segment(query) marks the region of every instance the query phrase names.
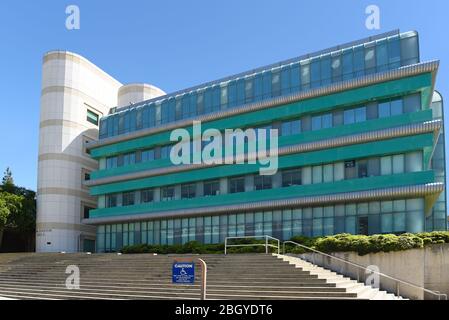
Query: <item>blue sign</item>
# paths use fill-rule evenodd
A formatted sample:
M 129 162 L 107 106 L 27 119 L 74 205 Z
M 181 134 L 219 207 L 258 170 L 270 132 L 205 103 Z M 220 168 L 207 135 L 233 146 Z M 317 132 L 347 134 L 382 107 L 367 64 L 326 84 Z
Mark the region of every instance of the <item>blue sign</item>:
M 172 273 L 172 281 L 173 283 L 184 284 L 193 284 L 194 282 L 195 276 L 194 263 L 192 262 L 175 262 L 174 264 L 173 262 Z

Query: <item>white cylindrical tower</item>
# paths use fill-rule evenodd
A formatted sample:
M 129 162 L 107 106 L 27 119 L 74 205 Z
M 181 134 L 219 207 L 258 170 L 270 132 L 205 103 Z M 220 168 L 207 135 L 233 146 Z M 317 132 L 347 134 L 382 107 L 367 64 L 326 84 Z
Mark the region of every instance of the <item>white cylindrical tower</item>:
M 143 83 L 134 83 L 132 84 L 128 84 L 123 86 L 119 89 L 118 96 L 118 107 L 128 106 L 135 103 L 154 98 L 161 96 L 165 94 L 165 92 L 158 88 L 152 85 Z
M 98 139 L 98 121 L 101 116 L 108 114 L 110 108 L 117 105 L 118 91 L 122 84 L 81 56 L 65 51 L 51 51 L 44 56 L 43 64 L 39 139 L 37 206 L 36 252 L 75 252 L 85 250 L 92 250 L 95 246 L 95 227 L 81 224 L 81 219 L 88 214 L 88 210 L 96 207 L 96 198 L 89 196 L 89 190 L 83 185 L 83 181 L 89 178 L 89 173 L 98 168 L 98 164 L 86 152 L 85 146 L 87 142 Z

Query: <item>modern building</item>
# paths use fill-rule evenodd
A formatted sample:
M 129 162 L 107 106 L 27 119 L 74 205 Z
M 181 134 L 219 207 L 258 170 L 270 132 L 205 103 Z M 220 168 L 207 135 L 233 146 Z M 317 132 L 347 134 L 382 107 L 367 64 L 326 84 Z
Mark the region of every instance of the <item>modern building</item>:
M 294 235 L 317 236 L 340 233 L 367 234 L 417 232 L 447 229 L 445 190 L 445 172 L 442 97 L 434 90 L 439 61 L 420 62 L 417 32 L 392 32 L 342 45 L 169 94 L 140 99 L 120 98 L 132 91 L 114 84 L 109 101 L 104 103 L 110 110 L 97 108 L 99 120 L 99 140 L 94 135 L 86 146 L 86 160 L 99 165 L 89 167 L 89 177 L 78 188 L 90 187 L 90 194 L 85 194 L 86 200 L 96 198 L 96 206 L 90 201 L 84 214 L 72 209 L 69 221 L 79 229 L 96 227 L 96 248 L 98 252 L 115 251 L 126 245 L 142 243 L 159 244 L 176 244 L 195 240 L 205 243 L 220 243 L 228 236 L 255 235 L 270 235 L 280 239 L 288 239 Z M 279 133 L 279 169 L 275 175 L 259 175 L 260 164 L 215 164 L 173 165 L 169 155 L 174 142 L 169 140 L 173 129 L 184 128 L 192 132 L 192 121 L 201 121 L 203 131 L 212 128 L 221 131 L 238 128 L 277 129 Z M 45 212 L 41 207 L 49 202 L 41 197 L 39 221 L 59 221 L 58 208 Z M 84 107 L 78 122 L 86 120 L 88 108 Z M 77 165 L 78 179 L 83 167 Z M 85 201 L 79 196 L 72 201 Z M 85 236 L 78 231 L 75 236 Z

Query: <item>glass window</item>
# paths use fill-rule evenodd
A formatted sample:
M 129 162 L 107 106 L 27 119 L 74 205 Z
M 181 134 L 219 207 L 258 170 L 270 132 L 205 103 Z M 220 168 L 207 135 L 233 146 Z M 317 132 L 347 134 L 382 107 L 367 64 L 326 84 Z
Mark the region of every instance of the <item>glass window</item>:
M 403 103 L 402 99 L 398 99 L 391 101 L 390 105 L 391 109 L 391 116 L 398 115 L 402 114 L 403 112 Z
M 344 161 L 345 171 L 345 178 L 346 180 L 353 179 L 357 177 L 356 165 L 356 161 L 354 160 Z
M 339 110 L 336 110 L 332 112 L 333 123 L 333 127 L 334 127 L 345 124 L 344 123 L 344 118 L 343 111 Z
M 404 173 L 404 155 L 394 155 L 393 158 L 393 174 Z
M 291 92 L 296 92 L 300 90 L 301 81 L 300 77 L 301 77 L 300 71 L 300 67 L 299 63 L 295 63 L 297 64 L 293 64 L 290 71 L 290 82 Z
M 419 50 L 418 37 L 416 36 L 410 36 L 412 37 L 408 37 L 401 39 L 401 57 L 403 67 L 405 65 L 414 64 L 419 62 Z
M 315 59 L 310 63 L 311 67 L 310 71 L 311 75 L 311 88 L 314 88 L 320 86 L 320 61 L 319 59 Z
M 345 110 L 344 113 L 344 124 L 351 124 L 355 122 L 355 110 L 353 109 L 349 109 L 351 110 Z
M 301 168 L 301 180 L 302 184 L 307 185 L 312 183 L 312 171 L 311 167 L 305 167 Z
M 173 145 L 169 145 L 161 147 L 160 154 L 160 158 L 163 159 L 168 159 L 170 157 L 170 153 L 172 146 Z
M 244 192 L 245 178 L 243 177 L 238 177 L 234 178 L 230 178 L 229 183 L 229 193 L 235 193 Z
M 390 102 L 383 102 L 378 104 L 378 117 L 381 118 L 388 117 L 391 115 L 390 112 Z
M 376 44 L 377 48 L 376 49 L 376 53 L 377 71 L 379 72 L 387 70 L 388 66 L 388 58 L 387 43 L 385 40 L 381 40 Z
M 210 181 L 204 182 L 203 187 L 203 195 L 206 196 L 214 196 L 219 194 L 220 192 L 220 184 L 218 180 L 213 180 L 215 181 Z
M 406 216 L 405 212 L 397 212 L 393 214 L 393 231 L 396 233 L 404 233 L 406 230 Z
M 355 109 L 354 108 L 355 114 L 355 123 L 362 122 L 366 121 L 366 107 L 360 107 Z
M 165 187 L 161 188 L 161 201 L 169 201 L 174 200 L 174 197 L 175 191 L 173 186 L 167 186 L 169 187 Z
M 342 77 L 341 78 L 342 72 L 342 67 L 341 56 L 339 53 L 337 56 L 333 56 L 332 59 L 332 65 L 331 63 L 332 71 L 332 82 L 334 82 L 341 81 Z
M 343 80 L 345 80 L 353 78 L 353 54 L 352 49 L 347 49 L 343 51 Z
M 330 55 L 328 55 L 326 56 L 321 58 L 321 84 L 323 85 L 330 84 L 331 82 L 331 59 Z
M 259 175 L 254 177 L 254 184 L 255 190 L 259 190 L 270 189 L 272 188 L 272 176 L 264 175 Z
M 423 170 L 423 165 L 422 152 L 417 151 L 419 152 L 415 152 L 407 153 L 405 157 L 405 171 L 408 172 L 418 172 Z
M 284 95 L 288 94 L 291 92 L 290 89 L 291 85 L 290 84 L 290 67 L 288 66 L 284 66 L 281 70 L 281 94 Z
M 390 156 L 384 156 L 386 157 L 381 157 L 381 164 L 380 162 L 381 170 L 381 175 L 388 175 L 392 174 L 392 157 Z
M 404 113 L 408 113 L 415 112 L 421 109 L 421 97 L 420 93 L 416 93 L 418 94 L 414 94 L 406 96 L 403 101 L 403 105 Z
M 400 50 L 400 43 L 399 36 L 395 36 L 388 39 L 388 51 L 390 68 L 398 68 L 401 66 L 400 61 L 401 57 Z
M 99 115 L 96 113 L 88 109 L 87 110 L 87 121 L 97 126 L 98 126 L 99 122 Z
M 133 164 L 135 164 L 135 153 L 133 152 L 134 153 L 129 153 L 124 155 L 123 160 L 123 165 L 125 166 Z
M 340 163 L 336 163 L 333 165 L 334 173 L 334 181 L 339 181 L 344 180 L 344 175 L 345 167 L 344 162 L 338 162 Z
M 278 70 L 273 70 L 272 73 L 272 95 L 273 97 L 278 96 L 281 94 L 281 90 L 280 75 L 280 71 Z
M 322 115 L 322 128 L 331 128 L 332 126 L 332 113 L 328 113 L 330 114 L 326 114 Z
M 316 166 L 312 167 L 312 180 L 313 184 L 322 183 L 323 179 L 322 174 L 322 166 Z
M 108 157 L 106 160 L 106 167 L 107 169 L 116 168 L 118 164 L 117 161 L 117 157 L 113 156 L 115 157 Z
M 372 159 L 368 159 L 368 175 L 369 177 L 374 176 L 379 176 L 380 174 L 380 158 L 370 158 Z
M 245 81 L 245 102 L 248 103 L 252 102 L 254 99 L 254 82 L 253 78 L 246 78 Z
M 312 131 L 319 130 L 321 129 L 321 116 L 316 116 L 312 117 Z
M 272 86 L 271 72 L 269 71 L 267 71 L 262 74 L 263 88 L 263 97 L 264 99 L 272 97 L 271 96 L 271 84 Z
M 303 90 L 311 88 L 310 87 L 310 64 L 307 62 L 301 62 L 301 80 L 302 88 Z
M 363 44 L 359 46 L 354 48 L 354 69 L 355 75 L 356 77 L 363 76 L 365 73 L 365 67 L 364 63 L 365 57 Z
M 127 206 L 134 205 L 135 203 L 135 193 L 133 192 L 125 192 L 127 193 L 123 193 L 122 200 L 122 204 L 123 206 Z
M 286 121 L 282 123 L 281 128 L 281 134 L 282 136 L 286 136 L 298 134 L 301 132 L 301 120 L 297 119 L 299 120 Z
M 369 74 L 374 73 L 376 70 L 375 50 L 375 46 L 374 45 L 370 45 L 365 48 L 365 63 L 366 73 Z
M 154 193 L 153 189 L 146 189 L 141 191 L 141 203 L 146 203 L 153 202 L 154 198 Z
M 245 83 L 244 79 L 239 79 L 236 81 L 237 99 L 237 105 L 241 105 L 245 103 Z
M 283 187 L 287 187 L 295 185 L 301 185 L 301 170 L 299 169 L 294 169 L 296 170 L 283 171 L 282 174 L 282 185 Z
M 358 172 L 358 176 L 359 178 L 363 178 L 368 176 L 368 173 L 367 160 L 360 160 L 357 162 Z
M 185 185 L 181 185 L 181 199 L 187 199 L 194 198 L 196 195 L 196 185 L 194 184 L 183 184 Z
M 197 95 L 197 105 L 196 107 L 198 116 L 199 115 L 204 114 L 204 95 L 203 91 L 199 91 Z
M 334 173 L 333 172 L 333 164 L 328 164 L 323 166 L 323 182 L 332 182 L 333 180 Z
M 228 89 L 226 85 L 222 85 L 221 88 L 221 94 L 220 99 L 221 109 L 226 109 L 228 104 Z
M 116 207 L 117 205 L 118 195 L 116 194 L 109 194 L 111 195 L 106 195 L 106 207 L 110 208 L 111 207 Z
M 254 95 L 255 101 L 260 101 L 263 97 L 263 89 L 262 76 L 261 74 L 257 74 L 255 77 L 254 82 Z
M 155 159 L 154 151 L 155 150 L 152 149 L 148 150 L 142 151 L 141 156 L 141 160 L 142 162 L 146 162 L 151 161 Z

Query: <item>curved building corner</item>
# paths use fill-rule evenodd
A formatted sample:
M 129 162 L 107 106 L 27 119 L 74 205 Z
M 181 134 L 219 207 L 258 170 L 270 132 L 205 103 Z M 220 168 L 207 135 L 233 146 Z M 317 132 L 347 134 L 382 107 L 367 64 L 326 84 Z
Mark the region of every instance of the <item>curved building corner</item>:
M 98 140 L 98 129 L 100 117 L 108 115 L 110 108 L 120 105 L 118 100 L 134 98 L 145 98 L 163 94 L 162 90 L 149 85 L 140 85 L 140 95 L 135 93 L 137 89 L 127 90 L 122 88 L 121 83 L 81 56 L 67 51 L 51 51 L 44 55 L 42 71 L 42 87 L 40 109 L 37 202 L 36 252 L 61 252 L 95 251 L 95 227 L 82 224 L 82 219 L 89 217 L 89 210 L 97 208 L 97 199 L 89 194 L 88 188 L 84 184 L 90 177 L 90 173 L 98 169 L 98 162 L 91 158 L 86 147 L 88 143 Z

